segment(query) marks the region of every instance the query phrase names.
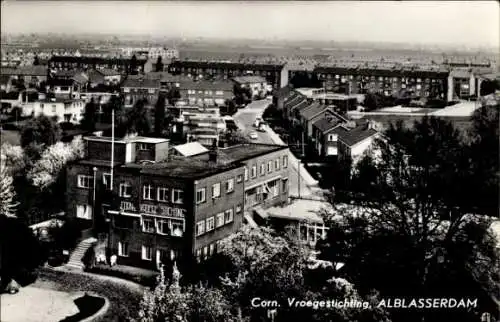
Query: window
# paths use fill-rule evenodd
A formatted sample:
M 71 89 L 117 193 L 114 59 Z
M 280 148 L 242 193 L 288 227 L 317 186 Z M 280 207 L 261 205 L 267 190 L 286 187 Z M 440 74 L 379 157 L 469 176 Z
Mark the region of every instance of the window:
M 198 221 L 196 228 L 196 235 L 199 236 L 203 234 L 204 234 L 205 230 L 205 221 L 203 220 L 199 222 Z
M 161 202 L 168 202 L 168 188 L 160 187 L 158 188 L 157 189 L 157 200 Z
M 154 190 L 152 186 L 150 185 L 144 185 L 143 188 L 143 199 L 148 200 L 153 200 L 153 190 Z
M 217 183 L 212 185 L 212 198 L 219 198 L 221 194 L 220 185 L 220 183 Z
M 255 165 L 253 165 L 251 169 L 251 178 L 255 178 L 257 175 L 257 166 Z
M 233 222 L 233 209 L 229 209 L 225 211 L 225 222 L 226 224 L 232 222 Z
M 220 227 L 224 225 L 224 213 L 220 213 L 216 215 L 216 227 Z
M 56 113 L 57 112 L 56 105 L 52 105 L 51 108 L 52 106 L 52 113 Z
M 171 227 L 171 235 L 179 237 L 182 237 L 184 232 L 184 220 L 180 219 L 170 219 Z
M 244 169 L 244 180 L 247 181 L 248 181 L 249 177 L 248 169 L 246 166 Z
M 279 194 L 279 185 L 278 180 L 276 180 L 269 182 L 267 185 L 268 190 L 271 195 L 271 197 L 277 197 Z
M 286 155 L 284 156 L 283 157 L 283 168 L 287 168 L 288 164 L 288 156 Z
M 216 95 L 223 95 L 223 91 L 216 91 Z
M 144 246 L 143 244 L 142 249 L 142 259 L 145 260 L 152 260 L 153 248 L 149 246 Z
M 155 226 L 154 219 L 150 218 L 143 218 L 142 223 L 142 228 L 143 232 L 154 233 L 155 231 Z
M 77 205 L 76 212 L 77 219 L 78 218 L 91 220 L 89 219 L 92 219 L 92 209 L 90 205 Z
M 209 217 L 208 219 L 207 217 L 206 224 L 206 231 L 208 232 L 214 230 L 214 217 Z
M 241 183 L 243 180 L 243 176 L 242 175 L 238 175 L 236 181 L 237 183 Z
M 277 159 L 275 161 L 275 170 L 279 170 L 280 168 L 280 161 L 281 160 Z
M 337 134 L 328 134 L 328 141 L 331 142 L 336 142 L 338 138 Z
M 202 189 L 197 189 L 196 196 L 196 200 L 197 204 L 202 203 L 206 201 L 206 188 L 200 188 Z
M 118 241 L 118 256 L 124 257 L 128 257 L 129 255 L 128 242 L 124 242 L 120 241 L 119 243 Z
M 263 162 L 260 166 L 260 174 L 261 176 L 265 175 L 265 165 Z
M 108 189 L 110 188 L 111 180 L 111 174 L 109 173 L 103 173 L 103 182 L 104 186 Z
M 166 219 L 158 219 L 157 222 L 157 232 L 160 234 L 168 234 L 169 232 L 169 221 Z
M 201 254 L 202 252 L 201 248 L 199 249 L 197 249 L 196 252 L 196 257 L 198 262 L 200 262 L 201 258 Z
M 212 256 L 215 252 L 215 244 L 213 243 L 209 245 L 209 256 Z
M 184 192 L 182 190 L 178 189 L 172 189 L 172 202 L 175 203 L 179 204 L 183 203 L 183 196 Z
M 122 197 L 126 198 L 131 197 L 131 185 L 128 183 L 121 183 L 119 189 L 119 193 L 120 197 Z
M 240 204 L 236 206 L 236 211 L 234 212 L 238 213 L 236 214 L 241 213 L 242 207 L 242 205 Z
M 272 172 L 272 161 L 269 161 L 267 165 L 267 171 L 268 173 Z
M 204 246 L 203 249 L 203 259 L 207 259 L 208 253 L 208 246 Z
M 234 179 L 232 178 L 226 181 L 226 192 L 228 193 L 234 191 Z
M 92 177 L 91 176 L 83 175 L 78 175 L 77 180 L 78 184 L 78 188 L 84 188 L 88 189 L 90 187 L 90 183 L 92 179 Z

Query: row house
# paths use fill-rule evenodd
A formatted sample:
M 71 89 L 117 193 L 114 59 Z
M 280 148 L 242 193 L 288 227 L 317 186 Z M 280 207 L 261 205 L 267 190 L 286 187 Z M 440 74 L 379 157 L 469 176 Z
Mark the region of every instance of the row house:
M 107 226 L 103 231 L 108 234 L 107 246 L 110 253 L 117 255 L 118 264 L 157 268 L 166 261 L 175 259 L 189 263 L 190 258 L 204 259 L 216 252 L 218 243 L 237 231 L 243 223 L 245 203 L 245 161 L 275 153 L 277 146 L 249 147 L 245 145 L 228 149 L 215 149 L 194 153 L 171 155 L 168 140 L 142 137 L 131 137 L 115 140 L 113 172 L 111 169 L 111 140 L 107 137 L 87 137 L 87 157 L 67 165 L 67 215 L 79 222 L 82 227 L 94 227 L 99 218 L 104 218 Z M 109 200 L 104 197 L 108 195 L 113 197 Z
M 313 139 L 318 156 L 323 157 L 335 157 L 340 160 L 350 158 L 354 164 L 358 162 L 361 157 L 366 153 L 371 153 L 374 145 L 374 140 L 381 135 L 380 129 L 372 122 L 367 122 L 360 124 L 355 124 L 357 122 L 349 121 L 337 114 L 327 114 L 325 117 L 318 120 L 313 124 Z
M 438 66 L 433 67 L 421 70 L 415 67 L 400 66 L 396 64 L 391 66 L 339 65 L 319 64 L 314 71 L 326 91 L 331 91 L 348 95 L 355 94 L 364 94 L 368 92 L 379 92 L 387 96 L 396 95 L 403 91 L 414 97 L 446 98 L 448 83 L 448 70 Z
M 19 83 L 24 84 L 25 87 L 30 88 L 38 88 L 42 83 L 47 81 L 48 73 L 47 66 L 23 66 L 25 67 L 9 68 L 2 68 L 0 72 L 1 75 L 10 77 L 15 83 Z
M 347 119 L 335 112 L 335 106 L 328 105 L 324 105 L 320 103 L 316 102 L 312 102 L 311 104 L 303 108 L 299 111 L 300 119 L 299 121 L 301 125 L 304 132 L 305 137 L 309 138 L 313 138 L 313 124 L 317 121 L 329 117 L 333 117 L 342 121 L 347 122 Z
M 284 64 L 273 63 L 267 64 L 261 63 L 257 64 L 236 62 L 215 62 L 205 61 L 183 60 L 176 60 L 171 63 L 168 68 L 169 73 L 176 75 L 177 74 L 187 75 L 196 79 L 221 79 L 228 80 L 234 77 L 249 75 L 260 76 L 266 79 L 267 83 L 271 85 L 273 89 L 278 89 L 288 85 L 288 73 Z
M 93 87 L 97 87 L 98 85 L 113 86 L 117 86 L 121 83 L 122 79 L 121 73 L 115 70 L 111 69 L 104 68 L 97 70 L 90 70 L 87 72 L 89 79 L 90 85 Z
M 112 69 L 126 75 L 130 70 L 132 58 L 110 58 L 74 56 L 52 56 L 49 60 L 48 65 L 50 70 L 68 70 L 77 69 L 84 70 L 95 69 L 99 70 L 104 69 Z M 144 73 L 144 67 L 147 60 L 138 58 L 136 60 L 135 72 Z
M 233 84 L 229 81 L 210 81 L 204 80 L 194 81 L 184 81 L 180 83 L 179 90 L 181 98 L 186 101 L 189 105 L 210 106 L 221 106 L 225 105 L 226 100 L 230 100 L 233 99 Z
M 145 78 L 141 76 L 138 77 L 134 76 L 129 76 L 121 85 L 121 92 L 125 99 L 125 107 L 132 107 L 138 101 L 142 99 L 146 99 L 149 105 L 155 105 L 159 95 L 160 91 L 160 82 L 157 80 Z
M 46 91 L 51 94 L 57 98 L 64 99 L 78 99 L 81 97 L 81 93 L 85 91 L 87 84 L 85 77 L 76 77 L 69 79 L 65 79 L 57 78 L 49 79 L 46 84 Z

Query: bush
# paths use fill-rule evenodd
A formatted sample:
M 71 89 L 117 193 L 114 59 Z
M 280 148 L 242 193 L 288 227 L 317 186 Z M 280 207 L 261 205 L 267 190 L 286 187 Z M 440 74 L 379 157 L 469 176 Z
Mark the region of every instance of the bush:
M 154 287 L 157 283 L 157 277 L 160 273 L 153 271 L 149 271 L 140 269 L 136 269 L 132 267 L 118 266 L 113 266 L 113 267 L 103 264 L 98 264 L 91 268 L 89 267 L 85 269 L 85 271 L 94 273 L 116 277 L 125 279 L 148 287 Z

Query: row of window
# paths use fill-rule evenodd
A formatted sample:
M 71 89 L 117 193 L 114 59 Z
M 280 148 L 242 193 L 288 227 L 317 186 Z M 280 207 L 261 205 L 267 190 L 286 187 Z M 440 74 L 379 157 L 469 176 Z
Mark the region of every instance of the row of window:
M 207 196 L 207 189 L 205 187 L 197 189 L 196 194 L 196 203 L 198 204 L 206 202 Z M 226 194 L 233 192 L 234 190 L 235 178 L 230 178 L 223 183 L 223 188 Z M 211 189 L 211 193 L 212 199 L 216 199 L 221 197 L 221 183 L 219 182 L 212 185 Z M 243 177 L 239 174 L 236 178 L 236 182 L 240 184 L 243 180 Z
M 188 89 L 187 92 L 189 94 L 196 94 L 198 91 L 198 94 L 211 95 L 213 95 L 214 93 L 214 91 L 210 90 L 204 90 L 206 91 L 201 90 L 197 91 L 193 89 Z M 215 96 L 216 95 L 220 95 L 218 96 L 225 94 L 223 93 L 225 92 L 217 90 L 219 91 L 215 91 Z
M 175 250 L 157 249 L 156 260 L 158 262 L 162 262 L 169 259 L 174 260 L 180 256 L 180 252 Z M 141 245 L 141 259 L 150 261 L 154 259 L 153 258 L 154 250 L 152 246 L 148 245 Z M 125 241 L 118 241 L 118 256 L 123 257 L 129 257 L 130 254 L 129 249 L 129 243 Z
M 167 218 L 149 217 L 143 216 L 142 221 L 142 231 L 149 233 L 155 233 L 163 235 L 168 235 L 178 237 L 182 237 L 185 231 L 185 221 L 182 219 Z
M 198 221 L 196 225 L 196 236 L 200 236 L 223 226 L 232 223 L 234 219 L 233 209 L 228 209 L 223 212 L 219 213 L 204 220 Z M 241 204 L 236 207 L 236 214 L 241 213 L 242 209 Z
M 266 165 L 266 163 L 261 163 L 260 166 L 260 175 L 263 176 L 266 174 L 266 170 L 267 168 L 267 173 L 271 173 L 273 170 L 276 171 L 280 170 L 280 164 L 282 165 L 283 169 L 287 168 L 288 164 L 288 155 L 283 155 L 281 163 L 279 158 L 273 161 L 268 161 Z M 250 180 L 257 177 L 257 165 L 253 165 L 250 170 L 250 175 L 247 167 L 245 167 L 245 171 L 244 178 L 245 176 L 245 181 L 248 181 L 250 176 Z M 274 165 L 274 170 L 273 167 L 273 163 Z
M 196 250 L 196 256 L 198 263 L 202 260 L 206 260 L 206 259 L 214 254 L 219 251 L 219 242 L 215 242 L 217 243 L 212 243 L 205 246 Z
M 365 81 L 369 80 L 373 81 L 378 80 L 378 81 L 401 82 L 415 82 L 419 83 L 423 82 L 427 83 L 439 81 L 439 79 L 431 78 L 427 78 L 421 79 L 423 78 L 401 77 L 388 77 L 378 76 L 371 75 L 373 76 L 349 75 L 343 75 L 335 74 L 337 75 L 329 74 L 318 74 L 319 79 L 325 79 L 323 78 L 329 79 L 352 80 L 365 80 Z

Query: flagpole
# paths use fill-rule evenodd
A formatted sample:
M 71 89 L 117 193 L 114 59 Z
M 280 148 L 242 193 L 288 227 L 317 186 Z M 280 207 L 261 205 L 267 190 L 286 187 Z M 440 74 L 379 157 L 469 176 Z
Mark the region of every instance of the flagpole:
M 115 127 L 114 120 L 115 116 L 114 105 L 112 108 L 112 124 L 111 147 L 111 155 L 110 174 L 110 190 L 113 191 L 113 182 L 114 158 L 114 145 Z

